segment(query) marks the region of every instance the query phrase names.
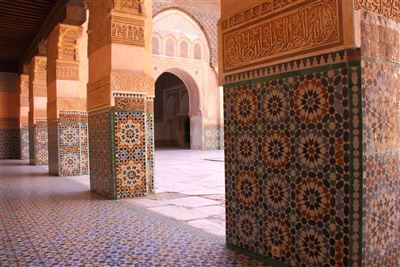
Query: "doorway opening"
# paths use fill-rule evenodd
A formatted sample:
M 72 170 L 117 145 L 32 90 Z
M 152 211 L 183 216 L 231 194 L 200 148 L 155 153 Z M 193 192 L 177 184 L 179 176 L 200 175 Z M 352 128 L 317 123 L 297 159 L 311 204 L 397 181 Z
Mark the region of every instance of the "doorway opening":
M 164 72 L 157 80 L 155 86 L 155 105 L 154 116 L 155 138 L 155 145 L 156 149 L 161 148 L 191 148 L 191 130 L 189 110 L 189 96 L 187 87 L 179 77 L 169 72 Z

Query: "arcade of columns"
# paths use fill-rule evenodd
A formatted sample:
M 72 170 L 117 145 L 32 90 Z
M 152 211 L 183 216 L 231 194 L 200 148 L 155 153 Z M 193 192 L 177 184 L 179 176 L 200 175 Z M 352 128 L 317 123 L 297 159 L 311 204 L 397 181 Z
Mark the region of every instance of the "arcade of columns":
M 224 87 L 227 231 L 227 244 L 281 263 L 296 266 L 395 266 L 400 264 L 400 139 L 400 5 L 398 1 L 350 0 L 327 0 L 255 1 L 221 1 L 222 18 L 219 24 L 219 43 L 220 80 Z M 39 52 L 26 67 L 26 73 L 19 75 L 18 84 L 20 91 L 20 118 L 18 123 L 1 123 L 21 127 L 21 157 L 29 157 L 32 164 L 49 164 L 49 172 L 59 175 L 76 175 L 88 173 L 89 164 L 91 189 L 110 198 L 124 198 L 145 195 L 153 191 L 153 110 L 154 82 L 151 77 L 151 1 L 104 0 L 87 2 L 90 17 L 88 23 L 88 66 L 87 101 L 82 93 L 80 41 L 86 33 L 82 28 L 83 19 L 71 19 L 57 25 L 47 39 L 47 54 Z M 26 150 L 29 127 L 29 154 Z

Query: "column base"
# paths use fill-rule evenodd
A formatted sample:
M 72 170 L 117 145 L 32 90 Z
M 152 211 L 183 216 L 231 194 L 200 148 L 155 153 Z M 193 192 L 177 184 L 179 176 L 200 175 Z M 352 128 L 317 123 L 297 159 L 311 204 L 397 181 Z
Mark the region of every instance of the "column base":
M 218 125 L 205 125 L 203 130 L 204 134 L 204 149 L 207 150 L 219 150 L 224 149 L 224 145 L 223 136 L 224 132 L 223 128 Z
M 80 112 L 65 112 L 60 113 L 58 121 L 49 122 L 49 173 L 59 176 L 73 176 L 88 175 L 88 133 L 87 114 Z
M 23 125 L 20 130 L 20 159 L 24 160 L 28 160 L 29 158 L 29 126 L 27 125 Z
M 90 130 L 90 176 L 91 190 L 113 199 L 130 198 L 144 196 L 154 192 L 153 173 L 153 155 L 154 151 L 153 132 L 153 118 L 152 114 L 142 111 L 122 110 L 107 109 L 99 112 L 90 113 L 88 118 Z
M 19 140 L 20 130 L 18 129 L 10 129 L 6 128 L 4 129 L 0 129 L 0 159 L 19 159 L 20 157 L 20 147 Z
M 31 165 L 48 165 L 48 132 L 47 121 L 45 122 L 38 123 L 34 126 L 29 126 L 29 159 Z

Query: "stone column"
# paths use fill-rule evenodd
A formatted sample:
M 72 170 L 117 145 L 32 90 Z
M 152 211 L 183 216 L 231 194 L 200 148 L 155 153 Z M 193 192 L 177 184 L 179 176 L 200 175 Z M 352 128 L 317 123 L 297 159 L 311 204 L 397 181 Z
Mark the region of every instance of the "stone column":
M 144 5 L 139 1 L 103 0 L 105 1 L 88 1 L 89 13 L 89 72 L 88 95 L 88 110 L 90 154 L 90 176 L 91 190 L 98 192 L 109 198 L 126 198 L 146 195 L 153 191 L 153 112 L 154 82 L 151 76 L 151 1 L 146 1 Z
M 20 136 L 20 155 L 21 159 L 29 159 L 29 102 L 29 74 L 20 74 L 18 78 L 19 101 L 20 104 L 19 109 Z
M 48 165 L 48 138 L 47 115 L 47 81 L 46 77 L 47 73 L 47 60 L 46 56 L 36 56 L 31 59 L 29 70 L 29 154 L 30 164 L 35 165 Z
M 80 90 L 79 72 L 80 68 L 79 53 L 79 43 L 82 33 L 82 27 L 73 25 L 62 24 L 58 24 L 49 36 L 47 41 L 48 59 L 47 66 L 48 70 L 47 74 L 48 88 L 48 110 L 47 114 L 48 118 L 49 136 L 49 172 L 59 176 L 65 176 L 82 175 L 88 173 L 88 166 L 87 153 L 88 153 L 86 99 L 81 97 Z

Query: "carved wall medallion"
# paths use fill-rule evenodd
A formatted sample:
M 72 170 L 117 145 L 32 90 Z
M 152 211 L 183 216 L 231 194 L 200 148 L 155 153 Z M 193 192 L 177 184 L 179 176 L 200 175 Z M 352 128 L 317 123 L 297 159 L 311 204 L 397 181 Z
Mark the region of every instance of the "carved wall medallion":
M 249 24 L 244 24 L 240 27 L 223 33 L 223 55 L 224 63 L 223 67 L 225 72 L 233 71 L 256 65 L 267 63 L 278 59 L 290 57 L 309 52 L 325 49 L 339 45 L 343 43 L 341 19 L 341 0 L 319 0 L 317 1 L 309 1 L 305 4 L 301 2 L 295 6 L 289 5 L 290 8 L 282 15 L 275 15 L 271 17 L 261 16 L 258 21 L 253 21 Z

